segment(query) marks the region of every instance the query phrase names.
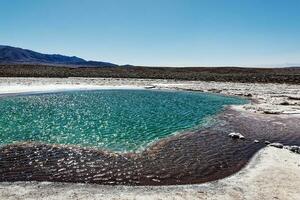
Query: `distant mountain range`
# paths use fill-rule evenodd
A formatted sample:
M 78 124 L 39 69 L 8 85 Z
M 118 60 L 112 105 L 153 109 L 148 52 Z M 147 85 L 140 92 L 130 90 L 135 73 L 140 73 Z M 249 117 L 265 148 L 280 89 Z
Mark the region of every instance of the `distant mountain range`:
M 19 48 L 15 47 L 0 45 L 0 64 L 48 64 L 53 65 L 51 64 L 60 65 L 71 65 L 81 67 L 87 66 L 88 67 L 114 67 L 119 65 L 107 62 L 95 61 L 88 61 L 78 57 L 74 56 L 66 56 L 58 54 L 45 54 L 26 49 Z

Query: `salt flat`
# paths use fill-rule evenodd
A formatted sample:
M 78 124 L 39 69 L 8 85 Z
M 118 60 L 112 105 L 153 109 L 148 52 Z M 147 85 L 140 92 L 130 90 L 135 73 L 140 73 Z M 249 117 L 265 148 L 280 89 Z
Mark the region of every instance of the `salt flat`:
M 189 81 L 170 80 L 162 79 L 139 79 L 117 78 L 87 78 L 74 77 L 70 78 L 0 78 L 0 94 L 16 93 L 23 92 L 39 92 L 78 89 L 123 89 L 132 89 L 153 88 L 162 89 L 191 90 L 224 94 L 225 95 L 242 96 L 253 99 L 255 103 L 242 106 L 243 109 L 255 112 L 275 114 L 300 114 L 300 86 L 291 84 L 257 83 L 253 84 L 249 83 L 217 82 Z

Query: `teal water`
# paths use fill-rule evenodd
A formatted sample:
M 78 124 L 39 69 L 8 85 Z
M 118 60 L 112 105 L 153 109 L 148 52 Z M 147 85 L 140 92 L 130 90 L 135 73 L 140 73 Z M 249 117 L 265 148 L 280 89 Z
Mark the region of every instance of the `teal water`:
M 94 91 L 71 91 L 58 93 L 38 94 L 9 97 L 0 98 L 0 145 L 25 141 L 33 141 L 49 143 L 67 144 L 105 148 L 116 151 L 134 151 L 139 149 L 154 141 L 165 137 L 176 132 L 193 128 L 205 123 L 209 117 L 221 111 L 224 105 L 235 104 L 243 104 L 247 101 L 243 99 L 203 93 L 191 92 L 140 90 L 98 90 Z

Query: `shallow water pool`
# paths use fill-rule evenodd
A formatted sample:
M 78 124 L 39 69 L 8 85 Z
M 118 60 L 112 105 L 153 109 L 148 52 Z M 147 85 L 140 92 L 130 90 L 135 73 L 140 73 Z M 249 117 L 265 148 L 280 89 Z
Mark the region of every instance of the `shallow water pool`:
M 23 95 L 0 98 L 0 144 L 2 145 L 17 142 L 30 141 L 55 144 L 65 144 L 103 148 L 115 151 L 136 151 L 159 139 L 164 138 L 171 134 L 201 126 L 210 122 L 211 117 L 222 110 L 225 105 L 234 104 L 245 104 L 247 101 L 243 99 L 211 94 L 195 92 L 169 91 L 143 90 L 96 90 L 92 91 L 71 91 L 55 93 Z

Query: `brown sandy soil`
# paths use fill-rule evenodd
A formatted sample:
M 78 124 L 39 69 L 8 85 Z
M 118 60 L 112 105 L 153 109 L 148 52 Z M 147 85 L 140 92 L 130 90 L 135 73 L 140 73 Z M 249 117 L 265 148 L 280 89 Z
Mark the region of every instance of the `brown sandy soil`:
M 231 82 L 265 83 L 279 83 L 300 84 L 300 67 L 290 68 L 250 68 L 228 67 L 151 67 L 126 66 L 114 67 L 88 67 L 70 66 L 66 66 L 30 64 L 0 64 L 0 77 L 55 77 L 59 78 L 74 77 L 79 77 L 126 78 L 160 79 L 186 80 L 191 81 L 208 81 Z

